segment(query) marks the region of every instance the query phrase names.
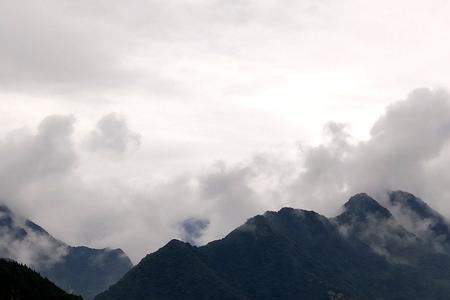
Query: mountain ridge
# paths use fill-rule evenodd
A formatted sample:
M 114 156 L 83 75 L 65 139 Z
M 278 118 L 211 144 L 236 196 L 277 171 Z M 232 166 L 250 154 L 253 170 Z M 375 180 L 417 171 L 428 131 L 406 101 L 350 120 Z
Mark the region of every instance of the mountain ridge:
M 29 220 L 17 216 L 3 203 L 0 207 L 0 257 L 17 260 L 29 264 L 30 266 L 68 292 L 74 292 L 81 295 L 87 299 L 91 299 L 97 294 L 108 287 L 122 277 L 132 266 L 131 261 L 121 249 L 96 249 L 83 246 L 71 246 L 55 238 L 40 226 Z
M 450 280 L 450 253 L 437 252 L 429 248 L 421 238 L 405 229 L 388 209 L 366 194 L 356 194 L 346 203 L 341 214 L 333 218 L 328 218 L 315 212 L 285 207 L 276 212 L 269 211 L 251 218 L 223 238 L 199 247 L 173 240 L 155 252 L 148 255 L 119 281 L 104 292 L 96 296 L 94 300 L 154 300 L 197 299 L 235 300 L 310 299 L 423 299 L 444 300 L 450 292 L 450 284 L 444 283 Z

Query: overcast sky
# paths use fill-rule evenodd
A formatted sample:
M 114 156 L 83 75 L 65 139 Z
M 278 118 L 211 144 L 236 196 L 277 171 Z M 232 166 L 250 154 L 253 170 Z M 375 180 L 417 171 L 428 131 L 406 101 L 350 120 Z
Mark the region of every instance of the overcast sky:
M 0 197 L 9 206 L 40 224 L 57 237 L 71 244 L 122 248 L 136 261 L 172 238 L 183 238 L 200 243 L 222 236 L 254 214 L 288 205 L 333 215 L 352 192 L 366 191 L 378 196 L 388 189 L 408 189 L 450 217 L 450 180 L 448 144 L 450 137 L 450 59 L 450 3 L 444 0 L 416 1 L 243 0 L 125 1 L 106 0 L 66 1 L 62 0 L 12 1 L 0 0 Z

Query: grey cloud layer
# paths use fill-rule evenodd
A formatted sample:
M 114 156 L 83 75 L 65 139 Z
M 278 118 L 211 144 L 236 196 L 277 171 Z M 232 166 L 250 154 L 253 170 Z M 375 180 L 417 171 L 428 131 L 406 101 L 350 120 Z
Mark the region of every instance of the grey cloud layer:
M 248 217 L 268 209 L 279 209 L 282 205 L 316 210 L 329 215 L 335 214 L 342 203 L 353 193 L 364 191 L 378 198 L 390 189 L 403 189 L 413 192 L 440 210 L 450 215 L 450 173 L 446 167 L 450 159 L 449 145 L 450 135 L 450 97 L 445 91 L 423 89 L 412 92 L 405 100 L 390 105 L 374 125 L 367 140 L 355 141 L 346 125 L 331 122 L 326 125 L 324 142 L 317 146 L 300 145 L 300 150 L 257 154 L 240 163 L 218 162 L 198 174 L 185 174 L 159 182 L 142 180 L 145 184 L 137 184 L 119 173 L 112 177 L 102 176 L 87 181 L 82 171 L 84 163 L 72 146 L 73 117 L 50 117 L 43 121 L 35 135 L 29 134 L 20 143 L 10 137 L 3 141 L 0 152 L 8 163 L 2 166 L 2 174 L 31 167 L 32 172 L 18 172 L 22 176 L 11 177 L 6 194 L 2 190 L 2 198 L 15 193 L 14 205 L 26 212 L 32 212 L 36 222 L 43 220 L 49 231 L 73 244 L 82 243 L 102 247 L 107 246 L 120 247 L 127 251 L 135 261 L 175 236 L 200 244 L 222 236 L 243 222 Z M 117 114 L 103 117 L 94 132 L 96 144 L 121 153 L 127 148 L 125 141 L 134 134 Z M 40 183 L 41 174 L 65 174 Z M 182 226 L 184 220 L 204 220 L 201 224 Z M 100 167 L 106 162 L 101 160 L 96 162 Z M 20 148 L 27 149 L 24 155 Z M 61 215 L 65 215 L 62 226 Z M 22 185 L 24 181 L 32 184 Z
M 187 83 L 178 80 L 182 72 L 172 72 L 182 61 L 174 61 L 174 57 L 190 57 L 196 65 L 201 63 L 197 56 L 234 56 L 242 49 L 242 40 L 254 39 L 257 44 L 263 41 L 254 35 L 262 27 L 272 26 L 272 31 L 281 21 L 285 23 L 292 11 L 303 11 L 312 7 L 311 3 L 296 5 L 291 1 L 285 1 L 282 7 L 274 1 L 145 1 L 79 1 L 75 2 L 48 0 L 39 2 L 19 1 L 0 3 L 0 58 L 0 86 L 2 90 L 22 93 L 59 92 L 66 96 L 75 93 L 97 92 L 101 94 L 113 91 L 125 93 L 142 89 L 148 93 L 171 92 L 182 86 L 185 90 Z M 195 72 L 190 65 L 186 70 L 194 76 Z M 233 38 L 238 32 L 240 37 L 235 43 Z

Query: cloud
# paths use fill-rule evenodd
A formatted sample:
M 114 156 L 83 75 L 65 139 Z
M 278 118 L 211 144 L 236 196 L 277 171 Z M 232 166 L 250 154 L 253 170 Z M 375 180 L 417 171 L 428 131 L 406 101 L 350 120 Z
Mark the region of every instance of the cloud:
M 87 145 L 90 150 L 96 152 L 103 152 L 121 155 L 125 154 L 128 150 L 139 147 L 141 140 L 141 136 L 129 129 L 125 117 L 116 113 L 111 113 L 102 117 L 98 122 L 95 130 L 92 131 L 87 141 Z
M 181 232 L 181 236 L 182 240 L 189 243 L 193 245 L 195 245 L 197 240 L 203 235 L 204 231 L 208 226 L 209 224 L 209 220 L 205 219 L 201 219 L 192 217 L 185 220 L 181 222 L 180 226 Z
M 292 186 L 293 194 L 307 194 L 313 200 L 323 205 L 331 204 L 332 210 L 336 208 L 333 199 L 344 199 L 353 193 L 364 191 L 380 198 L 386 191 L 400 189 L 410 191 L 432 201 L 437 201 L 437 193 L 448 194 L 448 187 L 438 186 L 433 182 L 437 172 L 448 179 L 450 174 L 442 174 L 443 170 L 435 163 L 449 158 L 446 148 L 450 139 L 450 96 L 443 90 L 418 89 L 409 94 L 406 100 L 395 103 L 387 107 L 386 112 L 376 121 L 371 130 L 369 140 L 357 142 L 352 141 L 347 126 L 331 123 L 327 125 L 329 136 L 325 143 L 315 147 L 304 147 L 303 151 L 304 159 L 304 168 Z
M 22 1 L 0 3 L 0 44 L 5 45 L 0 50 L 0 88 L 4 91 L 33 94 L 61 94 L 68 99 L 73 94 L 89 95 L 93 93 L 104 95 L 112 92 L 146 94 L 179 92 L 180 88 L 185 93 L 192 77 L 197 82 L 197 69 L 203 73 L 201 81 L 211 70 L 209 61 L 217 63 L 217 58 L 242 56 L 247 59 L 247 53 L 239 54 L 242 48 L 254 49 L 248 42 L 267 45 L 266 30 L 258 30 L 260 27 L 280 30 L 280 23 L 286 24 L 297 18 L 297 12 L 311 12 L 312 1 L 300 5 L 288 0 L 281 6 L 273 1 L 190 1 L 130 1 L 126 7 L 121 1 L 79 1 L 75 3 L 64 1 L 47 0 L 43 3 L 33 3 Z M 174 60 L 174 57 L 189 57 L 190 61 L 184 60 Z M 77 101 L 84 101 L 83 98 L 76 97 Z M 265 34 L 254 34 L 265 31 Z
M 439 84 L 447 75 L 448 44 L 441 29 L 449 26 L 448 8 L 436 3 L 403 1 L 387 10 L 384 2 L 363 3 L 350 0 L 343 5 L 329 1 L 209 0 L 128 1 L 126 5 L 115 0 L 75 1 L 46 0 L 36 1 L 0 1 L 0 90 L 5 130 L 52 113 L 76 113 L 82 129 L 97 112 L 124 111 L 139 124 L 139 133 L 152 132 L 151 143 L 141 146 L 138 159 L 112 164 L 100 157 L 107 154 L 119 157 L 138 147 L 140 139 L 120 115 L 106 115 L 88 137 L 87 147 L 79 147 L 72 116 L 48 117 L 37 130 L 22 129 L 11 132 L 0 141 L 0 197 L 36 220 L 61 238 L 75 244 L 123 247 L 135 260 L 175 236 L 181 236 L 179 223 L 193 216 L 210 220 L 198 243 L 221 236 L 253 214 L 283 206 L 293 206 L 333 214 L 352 193 L 365 191 L 375 196 L 389 189 L 404 189 L 416 193 L 450 216 L 450 191 L 448 131 L 448 96 L 445 91 L 423 89 L 414 92 L 404 101 L 392 104 L 374 125 L 368 140 L 358 142 L 353 133 L 364 132 L 367 123 L 385 101 L 418 84 Z M 360 122 L 362 129 L 335 122 L 326 124 L 324 141 L 314 146 L 302 142 L 299 149 L 290 146 L 271 152 L 262 152 L 236 163 L 235 158 L 264 145 L 286 141 L 299 133 L 317 138 L 315 127 L 325 119 Z M 174 176 L 160 173 L 186 170 L 218 158 L 226 162 L 191 173 Z M 404 22 L 404 5 L 411 7 L 409 16 L 418 22 Z M 89 148 L 98 156 L 84 153 Z
M 178 232 L 179 223 L 194 216 L 209 220 L 209 224 L 195 242 L 201 244 L 221 237 L 253 215 L 284 206 L 312 209 L 330 216 L 335 215 L 343 203 L 353 194 L 364 191 L 380 200 L 388 190 L 405 189 L 417 194 L 440 210 L 450 209 L 448 204 L 450 192 L 445 182 L 450 181 L 450 173 L 439 163 L 450 159 L 447 149 L 450 136 L 450 96 L 443 90 L 418 89 L 409 94 L 405 100 L 397 102 L 387 107 L 385 113 L 373 124 L 368 140 L 358 141 L 352 137 L 350 126 L 330 121 L 325 125 L 323 142 L 315 146 L 300 143 L 299 149 L 287 149 L 280 151 L 264 152 L 253 155 L 247 160 L 238 163 L 220 162 L 214 164 L 200 173 L 186 174 L 140 190 L 134 199 L 129 198 L 134 223 L 128 223 L 127 239 L 132 239 L 132 227 L 139 233 L 141 227 L 154 228 L 153 241 L 141 246 L 153 249 L 157 240 L 163 241 L 162 236 L 184 238 L 185 231 Z M 441 179 L 435 182 L 438 173 Z M 109 239 L 115 240 L 111 232 Z
M 0 224 L 2 225 L 0 229 L 0 257 L 6 257 L 28 265 L 33 268 L 44 270 L 49 267 L 62 260 L 68 252 L 68 246 L 50 237 L 46 233 L 32 228 L 26 220 L 14 215 L 7 207 L 0 206 Z
M 0 176 L 2 180 L 0 184 L 0 197 L 1 201 L 9 204 L 12 208 L 16 208 L 20 211 L 27 207 L 35 210 L 46 209 L 41 205 L 39 197 L 28 196 L 25 200 L 22 194 L 27 188 L 41 184 L 55 185 L 66 176 L 72 172 L 77 162 L 77 156 L 72 139 L 75 120 L 73 116 L 65 116 L 53 115 L 45 118 L 38 126 L 36 131 L 24 128 L 10 132 L 0 143 Z M 0 205 L 0 256 L 14 259 L 35 268 L 44 269 L 61 260 L 67 254 L 67 246 L 49 236 L 45 233 L 30 227 L 26 220 L 13 214 L 10 210 Z M 60 201 L 64 202 L 65 195 L 60 195 Z M 51 209 L 46 212 L 52 214 Z
M 1 87 L 6 90 L 36 92 L 40 91 L 53 92 L 67 91 L 76 92 L 115 86 L 123 85 L 123 78 L 127 76 L 131 79 L 134 72 L 121 66 L 123 51 L 127 50 L 124 43 L 119 43 L 112 37 L 111 33 L 124 40 L 125 38 L 113 24 L 94 18 L 94 16 L 82 15 L 82 7 L 63 2 L 49 0 L 44 3 L 32 3 L 21 1 L 13 3 L 1 2 L 0 7 L 0 41 L 4 46 L 0 51 L 0 77 L 2 82 Z
M 25 185 L 37 181 L 53 176 L 59 176 L 68 172 L 76 164 L 76 155 L 71 137 L 74 129 L 74 117 L 70 116 L 55 116 L 47 116 L 39 125 L 36 134 L 27 129 L 22 129 L 14 131 L 8 134 L 4 140 L 0 141 L 0 175 L 2 178 L 0 185 L 0 196 L 5 198 L 16 197 L 16 192 Z
M 450 215 L 450 174 L 445 162 L 450 162 L 449 146 L 450 96 L 443 90 L 420 89 L 413 91 L 405 100 L 391 104 L 374 124 L 367 140 L 359 141 L 352 136 L 350 126 L 331 121 L 325 125 L 323 142 L 313 146 L 303 143 L 282 149 L 257 153 L 239 162 L 224 161 L 213 164 L 199 172 L 189 172 L 163 179 L 145 178 L 134 173 L 124 175 L 121 171 L 93 174 L 87 173 L 85 163 L 97 163 L 101 169 L 107 162 L 83 161 L 86 147 L 75 147 L 72 140 L 74 117 L 54 116 L 45 119 L 34 134 L 26 130 L 15 131 L 2 141 L 0 149 L 3 158 L 0 172 L 8 181 L 1 195 L 13 196 L 12 203 L 55 235 L 71 244 L 84 244 L 97 247 L 121 247 L 136 261 L 175 237 L 201 244 L 223 236 L 253 215 L 285 206 L 315 210 L 329 216 L 335 215 L 343 203 L 353 194 L 363 191 L 380 200 L 387 190 L 403 189 L 415 193 L 444 214 Z M 110 113 L 102 118 L 90 136 L 91 149 L 122 154 L 138 141 L 137 136 L 128 127 L 122 116 Z M 192 218 L 210 221 L 207 227 L 190 220 L 185 227 L 183 222 Z

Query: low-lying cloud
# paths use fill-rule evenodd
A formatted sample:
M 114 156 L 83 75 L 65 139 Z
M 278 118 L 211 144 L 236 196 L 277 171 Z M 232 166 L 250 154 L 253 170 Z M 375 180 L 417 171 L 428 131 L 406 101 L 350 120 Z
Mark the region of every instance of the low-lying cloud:
M 180 225 L 182 233 L 181 238 L 184 241 L 193 245 L 195 245 L 198 238 L 199 239 L 203 234 L 203 233 L 208 226 L 209 224 L 209 220 L 192 217 L 182 221 Z
M 445 90 L 420 89 L 414 91 L 404 100 L 388 106 L 385 112 L 374 124 L 367 140 L 357 141 L 351 136 L 351 126 L 334 122 L 326 123 L 323 143 L 313 146 L 300 143 L 298 149 L 260 153 L 238 163 L 224 161 L 215 163 L 198 174 L 187 173 L 160 182 L 142 177 L 139 185 L 124 175 L 104 176 L 87 180 L 80 153 L 87 147 L 73 147 L 77 143 L 72 135 L 74 124 L 73 117 L 53 116 L 43 121 L 36 133 L 13 132 L 0 143 L 0 173 L 7 181 L 2 186 L 0 196 L 9 204 L 31 215 L 37 222 L 41 220 L 49 231 L 71 244 L 86 244 L 99 247 L 121 247 L 136 261 L 172 238 L 181 238 L 199 244 L 221 237 L 253 215 L 285 206 L 312 209 L 329 216 L 334 215 L 350 195 L 363 191 L 379 199 L 386 191 L 401 189 L 414 193 L 445 214 L 450 215 L 450 173 L 446 167 L 450 161 L 449 143 L 450 137 L 450 97 Z M 139 135 L 129 128 L 121 115 L 111 114 L 102 118 L 88 137 L 90 149 L 96 151 L 110 151 L 120 155 L 129 150 L 130 145 L 139 145 Z M 192 228 L 180 225 L 186 220 L 208 220 L 209 225 Z M 97 164 L 104 164 L 106 160 L 99 160 Z
M 54 264 L 63 260 L 68 251 L 68 246 L 54 239 L 46 233 L 32 228 L 27 224 L 26 220 L 15 215 L 5 207 L 0 207 L 0 224 L 2 225 L 0 229 L 0 257 L 6 257 L 18 261 L 36 269 L 44 270 L 53 266 Z

